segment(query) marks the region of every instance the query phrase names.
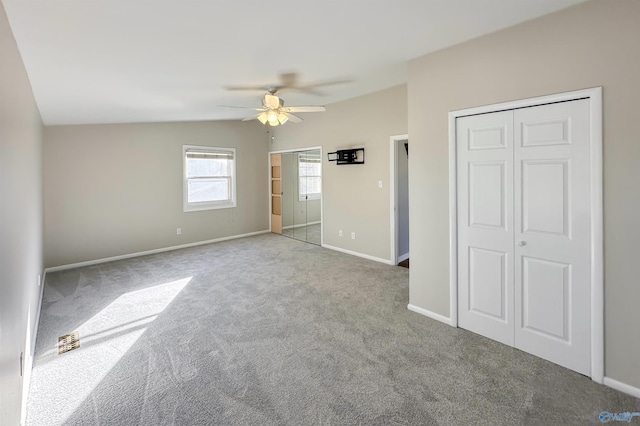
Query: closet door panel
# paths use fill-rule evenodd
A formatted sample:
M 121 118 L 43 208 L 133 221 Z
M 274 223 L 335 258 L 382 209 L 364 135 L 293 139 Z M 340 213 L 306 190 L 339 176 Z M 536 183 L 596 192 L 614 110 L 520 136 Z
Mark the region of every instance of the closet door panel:
M 458 263 L 458 300 L 459 326 L 513 346 L 513 323 L 514 319 L 513 284 L 513 113 L 508 111 L 461 118 L 457 119 L 457 147 Z
M 514 112 L 515 196 L 515 301 L 516 305 L 515 346 L 528 352 L 586 375 L 590 375 L 591 286 L 590 263 L 590 158 L 589 99 L 519 109 Z

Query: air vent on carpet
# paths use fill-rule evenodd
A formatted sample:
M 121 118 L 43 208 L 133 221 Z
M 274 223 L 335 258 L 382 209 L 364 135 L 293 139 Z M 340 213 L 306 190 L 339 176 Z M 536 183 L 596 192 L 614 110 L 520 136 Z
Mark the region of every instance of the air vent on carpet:
M 69 334 L 59 337 L 58 344 L 58 354 L 62 354 L 80 347 L 79 332 L 74 332 Z

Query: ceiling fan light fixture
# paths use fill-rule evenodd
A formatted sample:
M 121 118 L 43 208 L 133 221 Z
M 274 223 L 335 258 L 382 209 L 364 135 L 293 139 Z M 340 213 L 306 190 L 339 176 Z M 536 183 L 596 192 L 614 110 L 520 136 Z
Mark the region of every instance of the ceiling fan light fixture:
M 267 120 L 270 126 L 276 126 L 279 124 L 278 113 L 277 111 L 272 111 L 274 110 L 267 112 Z
M 279 112 L 277 117 L 280 124 L 282 125 L 286 123 L 288 119 L 287 115 L 285 113 L 281 112 Z
M 263 125 L 267 123 L 268 119 L 267 113 L 265 112 L 263 112 L 256 117 Z

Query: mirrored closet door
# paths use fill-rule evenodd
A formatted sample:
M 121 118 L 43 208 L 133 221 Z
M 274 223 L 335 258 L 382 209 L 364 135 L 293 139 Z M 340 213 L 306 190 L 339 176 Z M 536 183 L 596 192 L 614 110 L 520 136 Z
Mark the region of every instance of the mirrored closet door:
M 290 152 L 284 152 L 280 154 L 281 166 L 282 235 L 315 244 L 321 245 L 321 190 L 322 162 L 320 149 L 313 149 Z

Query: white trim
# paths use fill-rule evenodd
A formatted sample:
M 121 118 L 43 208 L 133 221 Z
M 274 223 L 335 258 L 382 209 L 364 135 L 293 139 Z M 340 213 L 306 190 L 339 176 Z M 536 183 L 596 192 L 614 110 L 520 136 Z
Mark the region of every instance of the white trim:
M 575 100 L 580 99 L 597 97 L 602 91 L 602 87 L 595 87 L 593 88 L 585 89 L 574 91 L 555 94 L 538 97 L 482 106 L 459 110 L 450 112 L 448 115 L 458 117 L 503 111 L 552 103 Z
M 405 260 L 409 259 L 410 256 L 409 253 L 405 253 L 405 254 L 398 256 L 398 260 L 397 262 L 399 263 Z
M 322 155 L 322 146 L 313 146 L 311 147 L 306 147 L 287 149 L 281 150 L 269 151 L 269 154 L 287 153 L 314 150 L 319 149 Z
M 268 225 L 269 223 L 268 231 L 272 233 L 272 178 L 271 153 L 267 153 L 268 161 L 268 167 L 266 183 L 267 181 L 268 206 Z
M 20 425 L 26 425 L 27 404 L 34 358 L 37 341 L 37 334 L 39 327 L 46 274 L 46 270 L 43 270 L 39 277 L 41 277 L 39 289 L 39 295 L 37 303 L 37 310 L 34 323 L 31 328 L 31 334 L 30 351 L 25 351 L 25 358 L 23 370 L 22 395 Z
M 590 100 L 590 139 L 591 205 L 591 340 L 591 379 L 598 383 L 603 383 L 604 375 L 604 320 L 603 241 L 602 154 L 602 87 L 587 89 L 478 107 L 449 112 L 449 212 L 450 244 L 450 306 L 451 324 L 457 327 L 457 257 L 456 154 L 456 118 L 464 116 L 507 110 L 586 98 Z
M 37 331 L 39 327 L 41 312 L 41 306 L 42 308 L 44 290 L 46 279 L 47 270 L 43 269 L 41 276 L 40 287 L 39 291 L 40 291 L 35 322 L 34 327 L 34 331 L 32 338 L 32 351 L 33 351 L 32 355 L 35 355 L 35 350 L 37 342 Z
M 29 390 L 30 386 L 33 363 L 33 356 L 25 352 L 23 363 L 22 393 L 21 410 L 20 421 L 20 425 L 26 425 L 27 406 Z
M 407 309 L 409 310 L 425 316 L 430 318 L 444 323 L 451 326 L 451 321 L 449 317 L 444 316 L 420 307 L 408 303 Z
M 449 226 L 450 266 L 449 270 L 450 276 L 450 311 L 449 313 L 452 327 L 458 327 L 458 306 L 457 302 L 458 298 L 457 287 L 458 280 L 457 269 L 457 175 L 456 130 L 456 120 L 457 116 L 453 112 L 449 112 L 448 116 L 449 124 L 449 221 Z
M 363 258 L 381 263 L 389 265 L 397 266 L 394 263 L 387 259 L 380 258 L 361 253 L 333 246 L 324 244 L 323 243 L 321 247 L 336 251 Z
M 182 174 L 183 186 L 183 213 L 199 211 L 220 209 L 233 208 L 237 206 L 236 192 L 237 162 L 237 152 L 236 148 L 232 147 L 204 146 L 194 145 L 182 145 L 183 170 Z M 186 175 L 187 153 L 191 149 L 198 149 L 208 151 L 227 151 L 233 153 L 231 165 L 231 174 L 230 181 L 231 185 L 230 194 L 230 199 L 221 201 L 191 202 L 188 201 L 188 180 Z
M 602 120 L 603 116 L 602 97 L 602 88 L 598 87 L 590 90 L 590 118 L 591 150 L 590 154 L 591 186 L 591 277 L 592 281 L 591 294 L 591 372 L 592 381 L 603 384 L 604 376 L 604 259 L 603 250 L 604 246 L 603 227 L 603 154 L 602 150 L 603 138 Z
M 263 230 L 259 231 L 219 238 L 174 246 L 167 247 L 140 252 L 87 261 L 64 265 L 47 268 L 46 267 L 45 272 L 53 272 L 105 263 L 120 260 L 132 258 L 187 248 L 197 246 L 220 242 L 230 240 L 248 237 L 271 232 L 268 230 Z
M 398 214 L 397 210 L 398 200 L 398 187 L 397 168 L 397 142 L 407 140 L 407 142 L 409 138 L 408 134 L 398 135 L 390 136 L 390 178 L 389 183 L 390 225 L 390 260 L 394 265 L 402 261 L 398 256 Z
M 609 377 L 603 377 L 603 384 L 611 388 L 630 395 L 636 398 L 640 398 L 640 388 L 632 386 L 622 382 L 616 380 Z
M 390 210 L 389 214 L 390 234 L 390 261 L 395 263 L 394 260 L 397 259 L 397 230 L 396 207 L 397 190 L 396 189 L 397 182 L 396 159 L 396 136 L 390 136 L 390 168 L 389 191 L 389 198 Z
M 320 238 L 321 236 L 320 245 L 322 246 L 324 242 L 324 189 L 323 189 L 321 193 L 320 204 L 321 211 L 320 226 L 321 230 L 320 231 Z M 324 179 L 324 165 L 323 167 L 324 162 L 322 160 L 321 163 L 321 168 L 322 178 L 320 179 Z M 321 154 L 321 159 L 322 157 L 322 147 L 319 147 Z M 324 188 L 324 184 L 325 183 L 321 183 L 321 187 Z

